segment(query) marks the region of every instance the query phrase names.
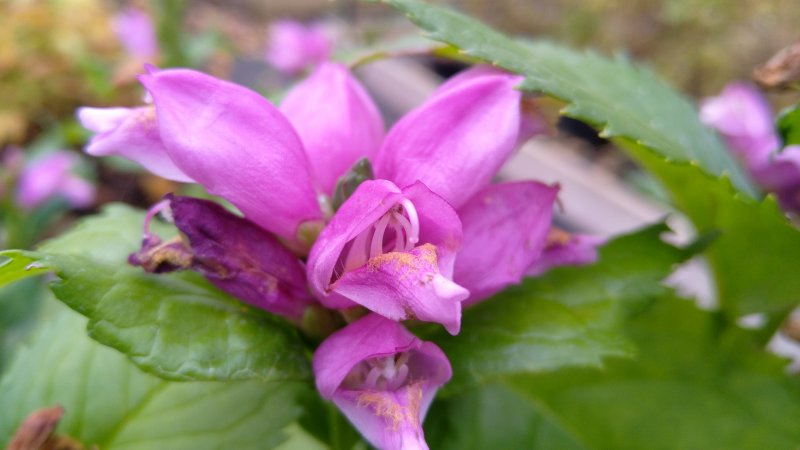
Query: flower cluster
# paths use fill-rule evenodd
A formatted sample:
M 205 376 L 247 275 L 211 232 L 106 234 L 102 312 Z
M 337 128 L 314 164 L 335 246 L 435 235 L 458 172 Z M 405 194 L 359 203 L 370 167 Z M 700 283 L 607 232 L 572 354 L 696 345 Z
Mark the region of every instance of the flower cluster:
M 149 70 L 140 79 L 153 103 L 137 108 L 81 109 L 78 114 L 84 126 L 97 133 L 86 150 L 95 155 L 117 154 L 135 161 L 157 174 L 180 182 L 195 182 L 238 208 L 242 217 L 208 200 L 169 195 L 151 210 L 147 222 L 160 210 L 168 211 L 182 237 L 165 241 L 149 232 L 147 223 L 142 248 L 129 259 L 152 273 L 191 268 L 205 275 L 212 283 L 242 300 L 300 324 L 313 308 L 339 312 L 350 323 L 326 338 L 314 353 L 313 366 L 319 393 L 334 402 L 370 442 L 378 448 L 427 448 L 420 425 L 437 390 L 452 377 L 447 357 L 435 344 L 421 341 L 404 328 L 402 321 L 416 320 L 441 324 L 451 334 L 459 333 L 462 307 L 477 303 L 531 273 L 538 274 L 555 264 L 592 262 L 597 242 L 582 237 L 572 238 L 551 228 L 551 214 L 559 187 L 533 182 L 491 183 L 494 176 L 522 140 L 541 128 L 522 112 L 522 93 L 514 88 L 522 78 L 485 67 L 472 68 L 443 84 L 425 103 L 409 113 L 385 133 L 381 116 L 371 97 L 346 67 L 324 62 L 275 107 L 262 96 L 243 87 L 188 69 Z M 351 167 L 362 168 L 360 182 L 345 189 L 353 179 Z
M 796 145 L 783 146 L 776 129 L 774 117 L 766 100 L 756 88 L 746 83 L 732 83 L 725 88 L 720 96 L 707 99 L 701 104 L 701 119 L 707 124 L 720 132 L 730 150 L 744 165 L 754 180 L 765 190 L 776 194 L 784 210 L 796 213 L 800 212 L 800 146 Z

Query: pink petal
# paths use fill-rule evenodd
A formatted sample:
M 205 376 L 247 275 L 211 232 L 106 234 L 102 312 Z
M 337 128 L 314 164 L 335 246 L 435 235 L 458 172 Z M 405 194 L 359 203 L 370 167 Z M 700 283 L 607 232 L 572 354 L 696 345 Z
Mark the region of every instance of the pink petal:
M 154 58 L 158 52 L 158 43 L 154 27 L 150 18 L 145 12 L 133 7 L 128 7 L 115 16 L 112 24 L 115 32 L 118 38 L 130 55 L 145 60 Z
M 800 212 L 800 146 L 794 145 L 785 148 L 763 167 L 754 170 L 754 177 L 765 189 L 776 194 L 784 210 L 789 211 Z
M 468 78 L 437 93 L 422 105 L 401 119 L 389 132 L 375 162 L 376 175 L 404 187 L 419 180 L 455 207 L 459 207 L 488 183 L 515 148 L 520 127 L 520 92 L 514 89 L 522 77 L 501 74 L 489 74 Z
M 140 76 L 141 80 L 154 99 L 161 138 L 170 157 L 181 170 L 206 188 L 210 193 L 225 198 L 236 206 L 248 218 L 262 227 L 296 243 L 309 244 L 300 240 L 298 227 L 305 222 L 321 221 L 322 216 L 312 184 L 307 160 L 300 140 L 288 121 L 262 96 L 244 87 L 187 69 L 175 69 L 156 72 Z
M 309 281 L 315 294 L 322 303 L 331 308 L 344 308 L 360 305 L 394 320 L 402 320 L 412 318 L 441 323 L 453 334 L 459 332 L 461 301 L 469 295 L 467 291 L 450 280 L 455 255 L 460 247 L 461 237 L 461 224 L 454 210 L 441 198 L 418 182 L 402 191 L 386 180 L 372 180 L 362 184 L 342 206 L 319 236 L 309 256 L 307 270 Z M 387 253 L 364 255 L 363 265 L 345 269 L 342 263 L 344 252 L 352 246 L 356 238 L 371 227 L 390 210 L 407 199 L 414 205 L 419 225 L 419 245 L 412 250 L 391 251 Z
M 469 296 L 469 291 L 444 277 L 439 271 L 437 249 L 433 244 L 424 244 L 408 253 L 398 252 L 391 252 L 370 259 L 366 266 L 345 273 L 331 288 L 335 292 L 387 318 L 394 320 L 418 319 L 423 321 L 441 323 L 450 334 L 458 334 L 460 328 L 461 310 L 461 302 Z
M 333 334 L 320 345 L 313 358 L 313 365 L 317 387 L 322 396 L 332 400 L 372 445 L 381 449 L 427 449 L 421 425 L 437 390 L 452 377 L 452 369 L 444 353 L 434 344 L 421 341 L 400 325 L 375 314 L 370 314 Z M 393 357 L 406 351 L 409 356 L 407 360 L 408 380 L 396 389 L 361 389 L 348 383 L 348 376 L 358 365 L 375 358 Z
M 528 269 L 526 275 L 533 277 L 538 276 L 553 268 L 563 266 L 578 266 L 592 264 L 598 260 L 598 247 L 604 244 L 606 239 L 597 236 L 578 234 L 568 234 L 555 228 L 550 231 L 549 241 L 542 254 Z
M 760 167 L 766 163 L 771 153 L 779 147 L 779 139 L 775 130 L 773 115 L 768 104 L 762 94 L 754 87 L 746 83 L 730 83 L 718 97 L 708 98 L 701 103 L 700 116 L 703 122 L 719 131 L 731 150 L 744 161 L 748 168 L 753 169 Z
M 290 91 L 281 103 L 280 110 L 290 121 L 301 137 L 317 183 L 322 192 L 330 195 L 338 179 L 358 160 L 363 157 L 372 158 L 380 146 L 384 131 L 382 119 L 378 110 L 371 98 L 361 85 L 342 64 L 323 63 L 306 79 Z
M 151 172 L 161 177 L 181 182 L 192 182 L 193 180 L 179 169 L 168 155 L 160 138 L 154 106 L 147 106 L 136 108 L 79 108 L 77 112 L 78 119 L 85 128 L 96 133 L 84 150 L 89 154 L 95 156 L 117 155 L 138 163 Z
M 331 52 L 332 43 L 325 30 L 321 25 L 305 26 L 299 22 L 288 20 L 281 20 L 270 26 L 266 56 L 267 61 L 278 70 L 289 75 L 295 74 L 310 66 L 317 65 L 328 59 Z
M 318 237 L 309 255 L 307 269 L 309 283 L 317 298 L 328 308 L 342 308 L 354 306 L 354 302 L 330 293 L 329 289 L 336 265 L 346 245 L 403 199 L 403 195 L 398 187 L 386 180 L 371 180 L 361 184 L 353 195 L 344 203 Z
M 76 155 L 68 151 L 55 151 L 32 162 L 22 171 L 18 183 L 16 197 L 16 202 L 25 209 L 32 209 L 39 206 L 51 198 L 60 197 L 66 200 L 71 207 L 81 208 L 90 206 L 94 199 L 95 189 L 91 183 L 71 173 L 76 161 Z
M 558 190 L 558 186 L 550 186 L 535 182 L 512 182 L 492 185 L 482 190 L 459 210 L 464 232 L 463 247 L 456 259 L 454 280 L 472 293 L 466 304 L 473 304 L 501 290 L 510 284 L 519 283 L 528 268 L 542 253 L 551 224 L 553 206 Z

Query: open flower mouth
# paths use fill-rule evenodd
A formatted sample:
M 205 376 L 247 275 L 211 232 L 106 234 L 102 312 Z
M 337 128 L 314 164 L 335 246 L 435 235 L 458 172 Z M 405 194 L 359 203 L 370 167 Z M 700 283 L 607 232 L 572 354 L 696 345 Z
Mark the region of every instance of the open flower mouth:
M 388 356 L 372 358 L 361 362 L 351 369 L 343 383 L 343 387 L 352 390 L 386 390 L 393 391 L 405 385 L 409 379 L 409 370 L 408 361 L 411 356 L 409 352 L 403 352 Z
M 419 219 L 416 209 L 410 200 L 404 199 L 388 211 L 379 219 L 346 244 L 335 266 L 330 280 L 330 284 L 334 283 L 347 272 L 363 266 L 371 259 L 389 252 L 407 252 L 412 250 L 419 241 Z

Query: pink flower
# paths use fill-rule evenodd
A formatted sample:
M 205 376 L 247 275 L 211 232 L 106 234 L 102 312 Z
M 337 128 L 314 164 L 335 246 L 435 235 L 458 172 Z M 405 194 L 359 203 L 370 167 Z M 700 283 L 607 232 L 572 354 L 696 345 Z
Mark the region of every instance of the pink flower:
M 272 24 L 269 31 L 266 58 L 269 63 L 280 71 L 288 75 L 294 75 L 308 68 L 317 66 L 328 59 L 331 53 L 332 43 L 324 27 L 318 24 L 306 26 L 296 21 L 288 20 L 282 20 Z
M 788 211 L 800 212 L 800 146 L 788 146 L 781 149 L 781 142 L 774 123 L 774 117 L 765 98 L 755 87 L 745 83 L 732 83 L 725 88 L 720 96 L 707 99 L 702 102 L 700 111 L 701 119 L 708 125 L 719 131 L 727 144 L 730 151 L 741 160 L 755 181 L 763 188 L 777 195 L 782 207 Z
M 92 204 L 95 194 L 95 187 L 90 183 L 72 172 L 77 162 L 76 154 L 62 150 L 53 152 L 32 161 L 26 165 L 19 177 L 15 200 L 22 208 L 30 210 L 36 208 L 52 198 L 64 198 L 72 208 L 85 208 Z
M 396 322 L 371 314 L 335 333 L 322 343 L 314 354 L 313 365 L 318 390 L 324 398 L 332 400 L 370 443 L 381 450 L 405 449 L 427 449 L 422 428 L 422 422 L 437 390 L 452 377 L 452 369 L 444 353 L 433 343 L 421 341 Z
M 522 77 L 480 67 L 461 74 L 441 87 L 429 100 L 400 120 L 383 140 L 383 125 L 377 109 L 357 80 L 343 66 L 326 62 L 288 94 L 279 112 L 259 95 L 242 87 L 185 69 L 154 71 L 140 78 L 154 100 L 154 106 L 137 109 L 80 110 L 79 117 L 88 128 L 99 131 L 86 150 L 96 154 L 121 154 L 174 179 L 193 180 L 237 206 L 247 218 L 299 249 L 312 243 L 324 222 L 317 195 L 330 196 L 335 182 L 359 158 L 373 158 L 377 180 L 358 189 L 320 233 L 308 261 L 308 279 L 320 302 L 335 309 L 360 305 L 394 320 L 413 318 L 441 323 L 453 334 L 459 330 L 461 302 L 471 294 L 451 279 L 475 289 L 469 301 L 478 301 L 521 279 L 528 266 L 542 251 L 550 221 L 550 210 L 557 190 L 534 182 L 491 186 L 491 178 L 511 154 L 528 127 L 521 117 L 521 94 L 515 87 Z M 461 253 L 462 225 L 470 237 Z
M 151 61 L 158 53 L 158 43 L 153 24 L 149 16 L 145 12 L 133 7 L 127 7 L 121 11 L 115 16 L 112 24 L 115 33 L 122 44 L 129 54 L 134 57 L 143 61 Z

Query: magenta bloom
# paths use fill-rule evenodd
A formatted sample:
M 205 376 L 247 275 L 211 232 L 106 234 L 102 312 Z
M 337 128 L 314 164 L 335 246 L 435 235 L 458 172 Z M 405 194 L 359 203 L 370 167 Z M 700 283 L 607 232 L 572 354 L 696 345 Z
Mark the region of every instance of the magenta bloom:
M 441 323 L 454 335 L 460 329 L 461 303 L 469 294 L 466 290 L 451 281 L 455 256 L 461 241 L 461 224 L 455 211 L 440 197 L 418 182 L 402 190 L 387 180 L 365 181 L 340 209 L 320 235 L 309 256 L 308 271 L 309 282 L 322 303 L 331 308 L 345 308 L 359 304 L 392 320 L 402 320 L 412 318 Z
M 316 66 L 329 59 L 332 48 L 332 43 L 326 31 L 322 25 L 316 24 L 306 26 L 299 22 L 290 20 L 281 20 L 271 25 L 268 36 L 266 59 L 275 68 L 288 75 L 294 75 L 308 68 Z
M 117 14 L 112 23 L 114 31 L 125 49 L 132 56 L 143 61 L 149 61 L 156 57 L 158 53 L 158 44 L 154 27 L 151 19 L 145 12 L 133 7 L 127 7 Z
M 28 163 L 19 176 L 15 201 L 22 207 L 29 210 L 37 207 L 52 198 L 64 198 L 72 208 L 85 208 L 92 204 L 95 194 L 95 188 L 91 183 L 71 172 L 77 162 L 76 155 L 68 151 L 55 151 Z
M 421 424 L 437 390 L 452 377 L 452 369 L 444 353 L 433 343 L 421 341 L 399 324 L 372 313 L 330 336 L 315 352 L 313 364 L 317 387 L 323 397 L 332 400 L 371 444 L 381 450 L 405 449 L 427 449 Z
M 762 188 L 776 194 L 783 208 L 788 211 L 800 212 L 800 146 L 789 146 L 781 150 L 780 138 L 775 128 L 774 117 L 765 98 L 755 87 L 745 83 L 732 83 L 726 87 L 719 96 L 704 100 L 701 106 L 701 119 L 708 125 L 719 131 L 730 149 L 743 163 L 753 178 Z

